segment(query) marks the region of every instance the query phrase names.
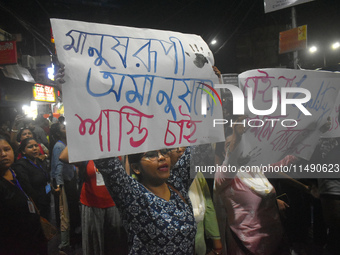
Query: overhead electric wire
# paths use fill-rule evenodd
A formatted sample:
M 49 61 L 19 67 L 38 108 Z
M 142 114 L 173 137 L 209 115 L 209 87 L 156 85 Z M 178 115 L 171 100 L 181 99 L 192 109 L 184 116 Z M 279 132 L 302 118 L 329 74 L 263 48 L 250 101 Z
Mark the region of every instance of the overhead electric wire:
M 33 37 L 37 39 L 48 51 L 51 55 L 54 55 L 53 52 L 47 44 L 45 42 L 48 42 L 49 44 L 49 41 L 42 35 L 28 22 L 23 20 L 17 15 L 1 3 L 0 2 L 0 7 L 14 17 L 25 29 L 33 35 Z M 46 41 L 44 42 L 42 41 Z
M 43 11 L 46 15 L 48 18 L 49 19 L 50 19 L 50 15 L 49 14 L 46 10 L 41 4 L 38 0 L 35 0 L 35 1 Z
M 254 7 L 256 3 L 256 1 L 254 1 L 252 5 L 247 12 L 242 20 L 231 35 L 229 36 L 227 40 L 225 40 L 223 44 L 213 53 L 216 54 L 228 43 L 228 42 L 234 35 L 238 30 L 241 26 L 244 21 L 245 21 L 248 16 L 250 12 Z

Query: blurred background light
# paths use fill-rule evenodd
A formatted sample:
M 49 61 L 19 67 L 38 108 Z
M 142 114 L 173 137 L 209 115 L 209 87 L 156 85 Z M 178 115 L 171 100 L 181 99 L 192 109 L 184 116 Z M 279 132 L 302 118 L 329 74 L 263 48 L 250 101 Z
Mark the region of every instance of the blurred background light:
M 316 51 L 318 50 L 316 46 L 312 46 L 309 48 L 309 52 L 312 53 L 318 52 Z

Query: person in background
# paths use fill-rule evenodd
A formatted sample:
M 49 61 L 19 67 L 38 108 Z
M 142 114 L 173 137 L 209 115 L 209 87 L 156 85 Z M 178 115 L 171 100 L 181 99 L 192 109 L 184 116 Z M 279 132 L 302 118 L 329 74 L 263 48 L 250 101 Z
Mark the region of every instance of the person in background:
M 58 122 L 58 119 L 55 117 L 54 116 L 52 112 L 51 111 L 49 118 L 48 116 L 48 120 L 50 124 L 50 126 L 53 124 Z
M 28 126 L 32 131 L 35 135 L 35 137 L 38 143 L 41 144 L 42 144 L 47 148 L 49 147 L 49 143 L 47 137 L 47 136 L 44 130 L 40 125 L 42 125 L 42 120 L 38 120 L 38 119 L 34 121 L 31 121 Z
M 69 251 L 74 246 L 78 244 L 78 234 L 75 232 L 80 225 L 79 196 L 77 188 L 77 175 L 75 165 L 65 163 L 59 160 L 60 155 L 67 145 L 65 124 L 56 123 L 52 124 L 50 131 L 50 145 L 53 146 L 51 157 L 51 177 L 53 182 L 53 186 L 55 190 L 55 201 L 56 219 L 60 219 L 59 223 L 61 227 L 61 243 L 59 247 L 61 251 Z M 60 210 L 63 213 L 59 213 L 59 208 Z
M 17 115 L 16 116 L 14 120 L 12 125 L 12 129 L 10 131 L 10 141 L 13 147 L 14 152 L 17 154 L 18 148 L 19 148 L 20 140 L 19 138 L 19 142 L 17 139 L 19 130 L 20 132 L 25 126 L 24 122 L 25 116 Z M 33 138 L 33 133 L 32 136 Z
M 39 145 L 34 138 L 25 138 L 21 143 L 19 147 L 19 151 L 22 156 L 19 160 L 18 159 L 12 167 L 15 171 L 22 186 L 26 193 L 32 198 L 40 212 L 41 216 L 50 221 L 50 197 L 51 187 L 49 183 L 50 180 L 49 175 L 43 163 L 39 158 L 40 153 L 39 150 Z
M 82 227 L 82 245 L 83 255 L 100 255 L 111 254 L 113 253 L 123 255 L 128 253 L 127 248 L 127 236 L 122 224 L 118 210 L 115 204 L 105 186 L 104 182 L 100 173 L 92 160 L 89 161 L 77 163 L 81 173 L 78 174 L 83 177 L 83 182 L 80 195 Z M 68 147 L 66 147 L 61 154 L 59 159 L 65 163 L 69 163 L 68 154 Z
M 216 172 L 215 177 L 215 208 L 217 212 L 219 221 L 220 231 L 222 235 L 222 243 L 227 242 L 227 254 L 233 255 L 248 254 L 281 254 L 281 250 L 280 246 L 282 242 L 283 230 L 279 215 L 279 207 L 282 211 L 288 205 L 284 202 L 276 199 L 276 193 L 274 188 L 263 173 L 249 173 L 239 172 L 235 173 L 225 172 Z M 246 162 L 237 156 L 241 153 L 240 143 L 245 129 L 243 125 L 239 124 L 233 124 L 233 134 L 226 139 L 225 144 L 225 158 L 223 164 L 224 166 L 232 165 L 238 168 Z M 241 123 L 247 116 L 235 116 L 235 123 Z M 296 158 L 292 156 L 292 158 L 286 160 L 285 164 L 295 163 Z M 282 162 L 276 163 L 281 164 Z
M 327 232 L 325 250 L 325 254 L 334 255 L 339 253 L 340 247 L 340 182 L 340 178 L 319 178 L 318 181 L 318 190 L 320 198 L 322 210 L 322 214 L 323 220 L 327 228 Z M 318 161 L 314 163 L 321 164 L 331 166 L 336 166 L 340 164 L 339 156 L 340 154 L 340 138 L 322 138 L 321 143 L 322 150 L 319 151 L 320 156 Z M 340 114 L 339 116 L 339 122 L 340 120 Z
M 222 246 L 218 224 L 215 210 L 212 199 L 210 193 L 208 185 L 205 178 L 202 173 L 198 172 L 189 189 L 189 195 L 193 208 L 194 215 L 197 225 L 197 233 L 195 237 L 195 253 L 198 255 L 205 255 L 207 251 L 207 245 L 205 239 L 210 239 L 212 242 L 212 246 L 208 254 L 222 254 Z M 170 152 L 171 163 L 172 167 L 179 159 L 185 150 L 185 146 L 172 149 Z
M 195 251 L 197 255 L 205 255 L 207 250 L 209 255 L 214 255 L 222 254 L 222 246 L 220 234 L 215 210 L 209 189 L 208 184 L 205 178 L 202 173 L 198 172 L 189 190 L 189 196 L 193 205 L 194 210 L 194 214 L 197 225 L 197 232 L 195 240 Z M 212 242 L 209 248 L 205 239 L 208 239 Z
M 8 140 L 4 137 L 0 136 L 0 230 L 0 254 L 7 255 L 38 255 L 36 254 L 47 255 L 47 242 L 42 232 L 39 215 L 35 209 L 32 201 L 23 189 L 20 182 L 18 180 L 15 171 L 11 168 L 14 161 L 14 152 Z
M 18 152 L 17 159 L 20 159 L 22 156 L 21 152 L 19 150 L 20 145 L 23 140 L 29 138 L 34 138 L 34 135 L 30 128 L 23 128 L 19 130 L 19 131 L 16 138 L 16 145 L 18 146 L 17 151 Z M 49 156 L 49 151 L 43 144 L 39 144 L 38 142 L 39 152 L 39 159 L 43 161 L 45 165 L 47 159 Z
M 11 131 L 11 136 L 10 140 L 13 146 L 15 153 L 17 153 L 20 143 L 23 139 L 28 138 L 34 137 L 35 134 L 32 131 L 28 126 L 25 116 L 23 116 L 17 115 L 13 123 Z M 43 160 L 47 159 L 49 155 L 49 151 L 47 147 L 43 144 L 39 143 L 40 151 L 40 159 Z M 18 158 L 18 160 L 21 156 L 19 153 Z
M 42 115 L 41 115 L 37 118 L 39 118 L 39 126 L 42 128 L 46 135 L 48 142 L 49 145 L 49 134 L 50 130 L 48 129 L 50 129 L 49 120 Z M 48 147 L 49 149 L 49 146 Z
M 64 116 L 60 116 L 58 119 L 58 122 L 62 124 L 65 124 L 65 117 Z
M 9 122 L 2 122 L 0 125 L 0 135 L 4 136 L 4 137 L 8 138 L 9 141 L 10 139 L 11 133 L 10 126 Z

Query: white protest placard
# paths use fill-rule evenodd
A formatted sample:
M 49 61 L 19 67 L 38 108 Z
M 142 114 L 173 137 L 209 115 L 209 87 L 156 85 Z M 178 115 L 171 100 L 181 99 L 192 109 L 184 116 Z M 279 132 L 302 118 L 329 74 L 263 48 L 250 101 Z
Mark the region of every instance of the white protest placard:
M 223 128 L 212 128 L 212 118 L 221 118 L 222 112 L 218 92 L 213 87 L 218 80 L 211 67 L 214 63 L 213 54 L 200 36 L 174 32 L 99 24 L 57 19 L 51 19 L 51 22 L 59 61 L 66 65 L 65 78 L 66 82 L 63 86 L 63 97 L 67 127 L 67 137 L 70 161 L 73 162 L 128 154 L 157 149 L 221 141 L 224 140 Z M 207 115 L 201 115 L 201 96 L 207 93 Z
M 320 127 L 325 124 L 332 111 L 335 102 L 340 88 L 340 73 L 313 71 L 282 69 L 262 69 L 248 71 L 239 75 L 239 84 L 241 89 L 244 93 L 246 102 L 245 113 L 249 117 L 245 121 L 246 131 L 242 137 L 240 153 L 234 156 L 239 165 L 258 166 L 275 163 L 282 159 L 287 155 L 293 155 L 308 160 L 312 154 L 319 139 L 321 134 Z M 298 89 L 302 88 L 310 92 L 310 100 L 302 105 L 298 106 L 297 100 L 303 100 L 307 94 L 295 92 L 286 93 L 285 90 L 292 91 Z M 271 109 L 275 110 L 271 114 L 265 115 L 255 115 L 254 110 L 249 111 L 249 100 L 254 109 L 261 110 L 267 110 Z M 248 88 L 252 88 L 252 94 L 247 94 Z M 308 111 L 311 115 L 304 114 L 302 109 Z M 277 99 L 277 107 L 275 107 L 274 97 Z M 278 91 L 273 93 L 274 89 Z
M 340 101 L 340 93 L 339 93 L 335 101 L 332 112 L 331 113 L 329 116 L 331 124 L 328 132 L 326 132 L 320 136 L 323 138 L 333 138 L 340 137 L 340 128 L 339 119 Z
M 271 12 L 286 8 L 301 4 L 308 2 L 315 1 L 313 0 L 264 0 L 265 13 Z

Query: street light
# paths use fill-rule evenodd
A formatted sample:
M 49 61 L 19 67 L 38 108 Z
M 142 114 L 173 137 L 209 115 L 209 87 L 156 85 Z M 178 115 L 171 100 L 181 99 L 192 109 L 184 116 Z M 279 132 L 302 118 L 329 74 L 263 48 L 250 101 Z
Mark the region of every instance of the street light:
M 311 53 L 313 53 L 317 52 L 318 48 L 315 46 L 311 46 L 309 49 L 310 54 Z
M 320 51 L 322 55 L 323 55 L 324 68 L 327 64 L 326 57 L 327 53 L 329 56 L 328 50 L 323 47 L 322 47 Z M 312 46 L 308 48 L 309 53 L 312 54 L 316 54 L 319 50 L 317 46 L 316 45 L 312 45 Z M 339 50 L 340 46 L 340 42 L 333 42 L 335 43 L 331 44 L 331 50 L 336 51 L 334 50 Z M 334 56 L 334 53 L 333 54 Z
M 216 44 L 217 42 L 214 38 L 211 42 L 212 45 Z
M 332 49 L 335 50 L 339 48 L 340 47 L 340 43 L 338 42 L 336 42 L 332 44 Z

